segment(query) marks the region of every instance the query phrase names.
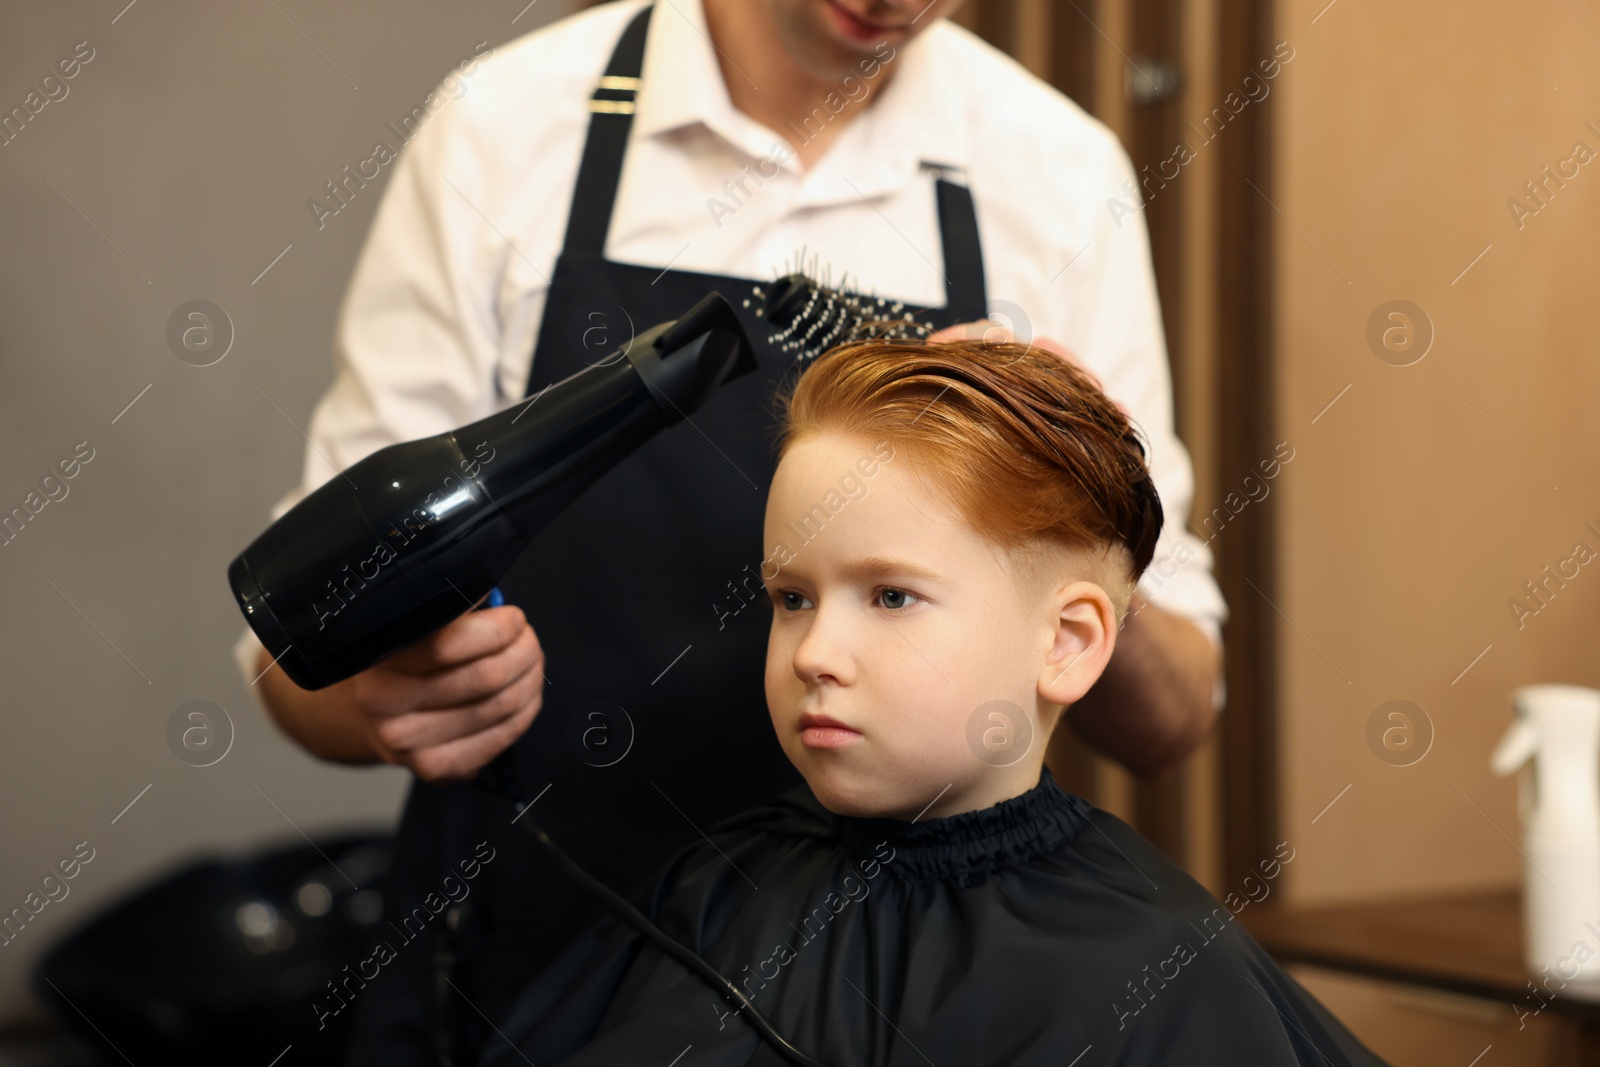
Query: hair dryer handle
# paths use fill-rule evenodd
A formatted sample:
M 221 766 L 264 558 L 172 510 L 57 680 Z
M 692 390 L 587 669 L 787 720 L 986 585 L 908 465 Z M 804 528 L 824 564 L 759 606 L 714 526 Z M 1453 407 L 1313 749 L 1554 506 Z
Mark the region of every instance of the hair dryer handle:
M 505 749 L 478 771 L 475 780 L 478 784 L 493 793 L 515 800 L 519 799 L 514 750 L 514 746 Z M 475 610 L 482 610 L 503 606 L 506 602 L 500 587 L 494 586 Z

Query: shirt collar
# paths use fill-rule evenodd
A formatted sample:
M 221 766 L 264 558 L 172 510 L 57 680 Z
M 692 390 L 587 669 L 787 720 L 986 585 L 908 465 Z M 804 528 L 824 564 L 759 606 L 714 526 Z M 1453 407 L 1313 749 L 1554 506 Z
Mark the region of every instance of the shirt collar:
M 845 163 L 861 193 L 869 196 L 904 184 L 915 176 L 923 162 L 944 164 L 959 170 L 969 165 L 969 127 L 962 119 L 967 105 L 960 95 L 961 63 L 950 47 L 950 35 L 960 32 L 940 19 L 897 52 L 895 76 L 853 120 L 817 166 Z M 634 137 L 650 138 L 698 123 L 755 158 L 768 155 L 779 134 L 734 108 L 708 32 L 701 0 L 657 0 L 646 43 L 641 87 L 633 124 Z M 861 156 L 870 156 L 874 165 L 862 169 Z
M 657 0 L 647 36 L 641 74 L 642 84 L 634 114 L 633 136 L 647 139 L 699 123 L 741 148 L 750 149 L 752 137 L 765 128 L 735 109 L 727 91 L 707 27 L 701 0 Z M 772 148 L 770 130 L 755 153 L 762 156 Z
M 896 73 L 887 86 L 879 92 L 859 120 L 863 133 L 869 140 L 909 159 L 913 165 L 927 162 L 964 169 L 970 164 L 970 125 L 967 119 L 970 104 L 965 95 L 974 90 L 960 55 L 951 49 L 952 35 L 962 33 L 941 17 L 895 54 Z

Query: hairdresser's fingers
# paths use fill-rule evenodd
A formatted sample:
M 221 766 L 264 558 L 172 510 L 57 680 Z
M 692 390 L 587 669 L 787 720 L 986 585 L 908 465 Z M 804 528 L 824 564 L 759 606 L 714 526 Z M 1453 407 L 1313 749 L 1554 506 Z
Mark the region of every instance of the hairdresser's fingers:
M 962 339 L 981 340 L 989 344 L 1009 343 L 1017 340 L 1011 330 L 990 320 L 980 320 L 975 322 L 960 324 L 939 331 L 929 337 L 930 342 L 943 342 Z M 1131 416 L 1126 406 L 1106 389 L 1103 380 L 1073 352 L 1060 342 L 1048 337 L 1041 336 L 1029 339 L 1026 344 L 1050 353 L 1071 364 L 1092 381 L 1099 390 L 1115 403 L 1125 416 Z
M 938 331 L 929 337 L 929 342 L 944 342 L 958 340 L 979 340 L 989 344 L 1013 343 L 1019 340 L 1010 328 L 986 319 L 957 325 Z M 1097 387 L 1101 384 L 1099 380 L 1075 354 L 1059 341 L 1046 337 L 1036 337 L 1022 342 L 1048 352 L 1071 363 L 1095 380 Z
M 529 675 L 542 680 L 544 671 L 544 656 L 535 631 L 525 623 L 508 635 L 512 640 L 504 648 L 470 660 L 449 665 L 430 673 L 390 672 L 389 680 L 395 690 L 404 690 L 404 695 L 388 702 L 398 711 L 439 709 L 450 710 L 489 698 Z
M 374 746 L 388 762 L 413 767 L 438 758 L 438 750 L 455 742 L 493 729 L 520 716 L 530 717 L 542 704 L 543 680 L 532 671 L 513 684 L 483 700 L 458 708 L 418 711 L 372 720 Z
M 929 337 L 929 342 L 944 342 L 960 340 L 975 340 L 993 345 L 1013 343 L 1019 341 L 1014 332 L 1008 327 L 992 320 L 984 319 L 955 325 L 936 332 Z M 1035 346 L 1081 366 L 1077 358 L 1058 342 L 1045 338 L 1036 338 L 1022 343 Z
M 1060 342 L 1048 337 L 1036 337 L 1031 339 L 1030 343 L 1035 346 L 1053 354 L 1070 363 L 1094 380 L 1097 386 L 1102 385 L 1099 379 L 1077 355 Z
M 1060 342 L 1048 337 L 1036 337 L 1031 340 L 1031 344 L 1055 355 L 1071 364 L 1084 375 L 1123 412 L 1124 416 L 1130 416 L 1127 407 L 1105 387 L 1104 381 L 1073 352 Z
M 961 340 L 979 340 L 994 344 L 1008 342 L 1015 339 L 1010 330 L 993 320 L 984 319 L 955 325 L 937 331 L 927 339 L 931 342 L 945 342 Z
M 530 675 L 542 685 L 545 664 L 543 650 L 533 629 L 525 624 L 514 636 L 511 644 L 503 650 L 425 677 L 426 684 L 419 692 L 418 708 L 454 708 L 489 698 Z
M 384 665 L 394 670 L 417 674 L 431 674 L 444 668 L 472 661 L 508 647 L 527 623 L 522 609 L 513 604 L 496 608 L 467 611 L 440 629 L 420 639 L 383 661 Z
M 408 765 L 422 779 L 429 782 L 468 779 L 516 741 L 526 730 L 539 711 L 540 701 L 535 701 L 526 705 L 510 717 L 492 727 L 417 753 Z

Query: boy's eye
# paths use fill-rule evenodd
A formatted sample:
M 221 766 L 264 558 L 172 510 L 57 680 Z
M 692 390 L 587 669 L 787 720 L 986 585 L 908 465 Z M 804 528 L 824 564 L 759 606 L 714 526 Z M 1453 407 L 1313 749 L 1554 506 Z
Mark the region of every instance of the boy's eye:
M 893 611 L 898 611 L 921 599 L 917 595 L 895 587 L 880 587 L 873 593 L 872 602 Z M 789 612 L 796 611 L 815 606 L 801 594 L 791 590 L 778 590 L 769 595 L 776 608 Z
M 801 594 L 791 591 L 779 591 L 774 598 L 778 606 L 788 611 L 799 610 L 803 605 L 796 601 L 808 603 Z
M 918 599 L 915 595 L 903 590 L 891 587 L 881 587 L 875 595 L 874 600 L 883 602 L 884 606 L 893 610 L 905 607 L 907 599 L 914 600 Z

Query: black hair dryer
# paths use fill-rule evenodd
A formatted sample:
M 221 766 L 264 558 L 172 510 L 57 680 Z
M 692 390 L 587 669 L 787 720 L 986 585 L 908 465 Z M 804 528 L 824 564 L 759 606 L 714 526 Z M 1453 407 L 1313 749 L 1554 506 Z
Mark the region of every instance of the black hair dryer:
M 721 385 L 756 368 L 750 344 L 733 308 L 714 292 L 678 319 L 648 329 L 609 358 L 548 387 L 534 399 L 450 432 L 382 448 L 312 492 L 257 537 L 229 566 L 228 579 L 245 617 L 270 654 L 297 685 L 314 691 L 349 677 L 460 616 L 491 590 L 535 536 L 583 491 L 654 435 L 700 408 Z

